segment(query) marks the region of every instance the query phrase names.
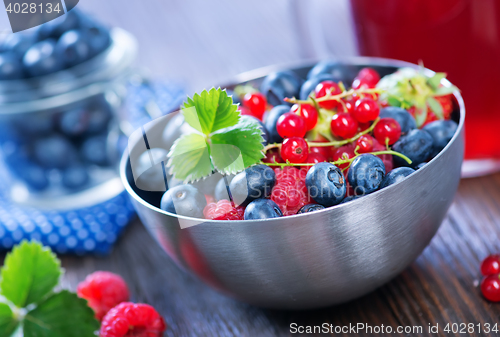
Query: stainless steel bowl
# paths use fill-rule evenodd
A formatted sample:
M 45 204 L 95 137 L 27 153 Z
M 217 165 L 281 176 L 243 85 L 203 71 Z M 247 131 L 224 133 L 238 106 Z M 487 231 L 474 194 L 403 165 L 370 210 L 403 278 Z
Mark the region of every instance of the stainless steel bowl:
M 158 203 L 162 192 L 144 192 L 137 189 L 133 183 L 128 154 L 121 159 L 121 175 L 126 188 L 141 219 L 151 234 L 177 264 L 196 275 L 209 285 L 235 298 L 258 306 L 283 309 L 308 309 L 328 306 L 348 301 L 372 291 L 394 277 L 410 264 L 426 247 L 438 229 L 452 201 L 458 186 L 464 149 L 463 128 L 465 113 L 462 97 L 456 92 L 459 111 L 454 117 L 460 123 L 457 132 L 444 150 L 425 166 L 401 182 L 351 202 L 312 213 L 266 220 L 229 222 L 200 220 L 167 213 L 147 202 Z M 390 73 L 403 66 L 415 66 L 404 62 L 377 58 L 354 58 L 344 62 L 355 67 L 373 66 L 382 73 Z M 273 67 L 244 74 L 238 78 L 242 81 L 259 81 L 264 74 L 280 68 Z M 292 67 L 303 75 L 309 66 Z M 446 80 L 443 85 L 451 85 Z

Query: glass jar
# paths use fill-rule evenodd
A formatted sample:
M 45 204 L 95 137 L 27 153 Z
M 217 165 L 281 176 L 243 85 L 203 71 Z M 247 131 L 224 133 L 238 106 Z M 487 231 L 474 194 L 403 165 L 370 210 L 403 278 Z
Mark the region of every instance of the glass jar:
M 127 81 L 131 74 L 131 66 L 137 53 L 137 43 L 130 34 L 119 28 L 113 28 L 111 32 L 111 44 L 106 50 L 89 60 L 71 68 L 37 78 L 17 80 L 0 81 L 0 153 L 3 165 L 0 171 L 0 178 L 9 181 L 11 199 L 40 208 L 63 209 L 89 206 L 106 200 L 122 192 L 123 188 L 117 175 L 116 165 L 120 156 L 118 143 L 120 133 L 116 115 L 126 95 Z

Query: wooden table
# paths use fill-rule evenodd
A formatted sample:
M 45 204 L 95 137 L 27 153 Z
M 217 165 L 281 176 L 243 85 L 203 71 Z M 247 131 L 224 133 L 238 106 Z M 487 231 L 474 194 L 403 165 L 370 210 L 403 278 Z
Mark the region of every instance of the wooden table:
M 193 277 L 179 270 L 148 234 L 138 220 L 133 222 L 118 243 L 112 254 L 106 258 L 62 256 L 66 273 L 63 279 L 63 286 L 73 289 L 89 273 L 95 270 L 108 270 L 121 274 L 130 286 L 134 301 L 150 303 L 165 317 L 168 327 L 166 336 L 186 337 L 191 336 L 289 336 L 291 323 L 306 326 L 326 323 L 343 326 L 351 324 L 363 323 L 373 326 L 423 326 L 423 334 L 405 334 L 427 336 L 428 325 L 439 324 L 441 332 L 448 323 L 500 323 L 500 304 L 492 304 L 484 301 L 477 286 L 480 279 L 479 263 L 489 253 L 500 252 L 500 174 L 462 181 L 458 193 L 445 221 L 430 245 L 416 261 L 400 275 L 386 285 L 371 294 L 347 304 L 321 310 L 289 312 L 260 309 L 235 301 L 212 290 Z M 139 63 L 149 68 L 156 77 L 172 78 L 185 84 L 188 90 L 197 90 L 220 82 L 240 72 L 267 65 L 299 60 L 312 54 L 297 37 L 295 23 L 290 18 L 291 7 L 287 0 L 266 1 L 202 0 L 152 0 L 148 1 L 98 0 L 82 0 L 79 6 L 94 13 L 111 24 L 123 27 L 137 36 L 141 47 Z M 488 334 L 470 334 L 477 337 Z

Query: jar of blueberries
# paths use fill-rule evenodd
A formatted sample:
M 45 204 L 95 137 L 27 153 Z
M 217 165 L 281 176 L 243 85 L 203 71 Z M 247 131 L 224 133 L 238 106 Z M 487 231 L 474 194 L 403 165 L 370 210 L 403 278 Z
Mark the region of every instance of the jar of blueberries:
M 0 153 L 3 165 L 0 169 L 0 178 L 5 183 L 7 192 L 14 201 L 42 208 L 72 208 L 83 207 L 106 200 L 120 193 L 123 189 L 115 170 L 120 154 L 119 140 L 121 139 L 116 114 L 126 94 L 126 83 L 132 72 L 131 66 L 135 58 L 137 47 L 135 39 L 128 33 L 118 28 L 109 29 L 85 14 L 74 9 L 61 17 L 24 33 L 11 34 L 0 42 Z

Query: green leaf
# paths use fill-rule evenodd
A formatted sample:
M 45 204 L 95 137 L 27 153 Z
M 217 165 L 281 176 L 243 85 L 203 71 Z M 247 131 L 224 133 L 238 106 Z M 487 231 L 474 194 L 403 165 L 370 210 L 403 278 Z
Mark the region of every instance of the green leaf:
M 11 336 L 11 335 L 17 328 L 19 324 L 19 323 L 14 316 L 14 315 L 11 309 L 8 305 L 4 303 L 0 303 L 0 336 L 4 336 L 6 337 Z
M 45 297 L 57 284 L 61 273 L 60 262 L 52 252 L 47 248 L 36 242 L 31 242 L 23 241 L 20 245 L 16 246 L 7 256 L 1 272 L 0 290 L 2 295 L 18 307 L 22 308 L 32 303 L 36 303 Z
M 396 98 L 392 96 L 389 96 L 387 100 L 388 104 L 391 106 L 400 107 L 401 105 L 401 101 Z
M 445 87 L 440 87 L 436 89 L 433 95 L 434 96 L 443 96 L 451 94 L 456 91 L 460 91 L 459 90 L 456 86 L 451 85 L 453 86 Z
M 99 329 L 99 322 L 95 319 L 93 310 L 88 307 L 86 300 L 78 298 L 76 294 L 66 291 L 62 291 L 48 298 L 34 309 L 26 314 L 24 322 L 24 337 L 95 337 L 94 332 Z
M 212 88 L 209 92 L 205 90 L 200 94 L 195 94 L 192 99 L 188 97 L 187 101 L 184 105 L 183 114 L 185 119 L 188 124 L 203 134 L 208 135 L 218 130 L 237 124 L 239 117 L 239 113 L 237 110 L 237 105 L 233 104 L 232 97 L 227 95 L 227 92 L 224 90 Z M 196 110 L 190 109 L 188 108 L 193 108 Z
M 446 78 L 446 73 L 440 72 L 436 73 L 432 76 L 432 77 L 428 79 L 428 84 L 435 90 L 439 88 L 441 80 L 445 78 Z
M 209 148 L 204 136 L 195 133 L 184 135 L 177 139 L 173 145 L 168 155 L 170 157 L 167 165 L 175 176 L 175 178 L 189 182 L 195 181 L 211 174 L 213 170 L 210 158 Z
M 264 157 L 262 141 L 262 132 L 258 124 L 248 119 L 242 119 L 237 125 L 221 132 L 212 135 L 211 140 L 211 154 L 214 165 L 220 173 L 233 174 L 241 171 L 248 167 L 257 163 Z
M 427 109 L 428 111 L 427 105 L 424 105 L 423 108 L 417 108 L 415 112 L 415 116 L 417 127 L 419 128 L 425 123 L 427 116 Z
M 441 105 L 436 99 L 432 97 L 428 97 L 426 101 L 429 106 L 433 112 L 439 119 L 443 119 L 444 118 L 443 113 L 443 109 Z

